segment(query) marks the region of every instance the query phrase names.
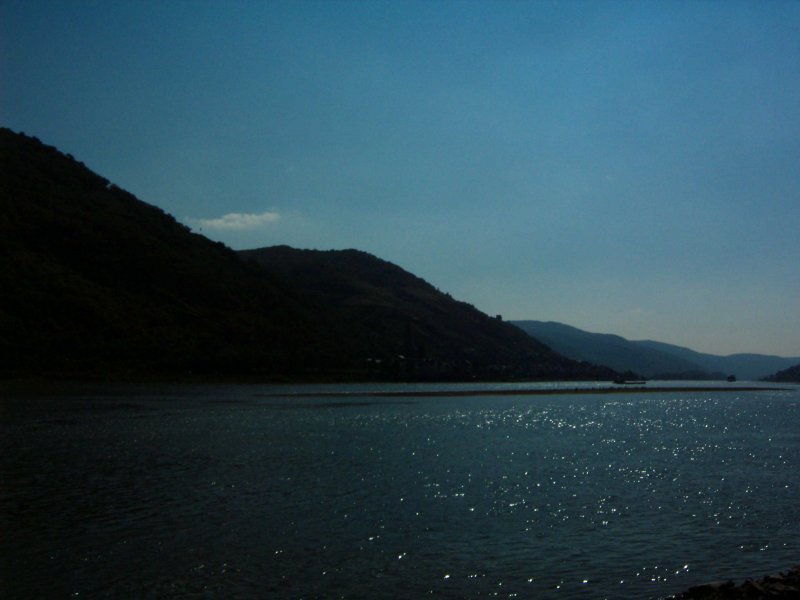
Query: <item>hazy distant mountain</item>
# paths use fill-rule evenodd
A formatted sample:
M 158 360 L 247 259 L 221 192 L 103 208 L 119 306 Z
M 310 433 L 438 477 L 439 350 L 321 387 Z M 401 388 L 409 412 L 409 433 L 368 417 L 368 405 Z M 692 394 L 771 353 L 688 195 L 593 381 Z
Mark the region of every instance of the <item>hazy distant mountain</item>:
M 791 367 L 800 362 L 800 357 L 785 357 L 747 353 L 722 356 L 702 353 L 683 347 L 656 341 L 645 340 L 633 342 L 640 346 L 665 352 L 695 363 L 707 371 L 735 374 L 738 379 L 757 380 L 773 374 L 777 371 Z
M 734 374 L 738 379 L 753 380 L 762 378 L 798 363 L 800 359 L 756 354 L 736 354 L 728 356 L 719 356 L 697 352 L 680 346 L 654 341 L 630 341 L 617 335 L 592 333 L 556 322 L 526 321 L 513 322 L 525 331 L 564 355 L 577 360 L 584 360 L 608 366 L 619 371 L 630 370 L 649 378 L 683 378 L 688 379 L 721 378 Z
M 243 253 L 247 260 L 223 245 L 193 233 L 159 209 L 136 199 L 73 159 L 31 137 L 0 128 L 0 375 L 32 374 L 106 377 L 195 374 L 257 377 L 263 379 L 463 378 L 514 377 L 543 378 L 611 378 L 612 373 L 564 358 L 508 325 L 436 291 L 432 286 L 393 265 L 358 251 L 320 253 L 280 247 Z
M 605 365 L 620 372 L 631 371 L 647 378 L 661 377 L 668 374 L 672 377 L 704 378 L 708 376 L 698 364 L 658 350 L 642 347 L 619 336 L 611 334 L 590 333 L 571 326 L 555 322 L 546 322 L 531 320 L 512 322 L 525 332 L 543 342 L 558 352 L 571 358 Z

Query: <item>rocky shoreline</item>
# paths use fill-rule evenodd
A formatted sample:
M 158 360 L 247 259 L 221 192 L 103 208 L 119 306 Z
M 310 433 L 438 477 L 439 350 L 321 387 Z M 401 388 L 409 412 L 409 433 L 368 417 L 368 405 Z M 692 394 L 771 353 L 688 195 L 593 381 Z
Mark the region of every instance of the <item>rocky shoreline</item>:
M 790 569 L 785 573 L 767 576 L 759 580 L 746 579 L 742 584 L 737 585 L 732 580 L 709 583 L 692 587 L 680 594 L 670 597 L 666 600 L 800 600 L 800 564 Z

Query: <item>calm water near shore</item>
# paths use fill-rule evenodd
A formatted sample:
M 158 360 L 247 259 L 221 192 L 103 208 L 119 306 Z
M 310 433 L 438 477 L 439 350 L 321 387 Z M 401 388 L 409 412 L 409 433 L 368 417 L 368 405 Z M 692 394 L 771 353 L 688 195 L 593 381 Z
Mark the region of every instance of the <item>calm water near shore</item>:
M 65 393 L 6 393 L 0 400 L 0 597 L 269 598 L 582 598 L 657 599 L 703 581 L 761 576 L 800 563 L 800 388 L 744 392 L 689 391 L 519 396 L 423 397 L 352 396 L 345 392 L 535 387 L 531 384 L 448 386 L 74 386 Z M 593 387 L 606 384 L 539 384 L 542 388 Z M 310 395 L 334 391 L 342 396 Z

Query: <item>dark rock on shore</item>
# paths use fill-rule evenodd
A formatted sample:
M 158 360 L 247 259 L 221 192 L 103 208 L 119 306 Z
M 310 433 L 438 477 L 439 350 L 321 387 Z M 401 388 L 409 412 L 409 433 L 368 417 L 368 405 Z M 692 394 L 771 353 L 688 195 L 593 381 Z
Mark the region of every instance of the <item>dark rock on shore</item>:
M 776 575 L 767 576 L 760 580 L 754 580 L 748 579 L 740 585 L 736 585 L 733 581 L 716 582 L 695 586 L 680 594 L 670 597 L 673 600 L 759 600 L 764 599 L 791 600 L 800 600 L 800 566 L 795 566 L 787 572 Z

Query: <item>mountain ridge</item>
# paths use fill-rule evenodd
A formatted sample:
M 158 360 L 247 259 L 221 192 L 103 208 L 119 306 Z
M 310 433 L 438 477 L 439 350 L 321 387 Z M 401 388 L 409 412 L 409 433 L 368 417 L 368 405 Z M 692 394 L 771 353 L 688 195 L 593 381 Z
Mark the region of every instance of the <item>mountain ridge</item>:
M 739 378 L 753 380 L 767 377 L 780 370 L 788 368 L 800 362 L 800 357 L 785 357 L 755 353 L 737 353 L 726 355 L 718 355 L 696 351 L 689 348 L 672 344 L 650 340 L 639 340 L 632 342 L 638 345 L 660 350 L 696 363 L 707 371 L 734 374 Z
M 0 299 L 0 368 L 7 371 L 107 374 L 169 372 L 245 373 L 264 369 L 290 372 L 305 361 L 315 364 L 328 352 L 321 340 L 313 340 L 304 334 L 327 319 L 317 316 L 288 283 L 245 265 L 231 249 L 193 233 L 159 208 L 143 202 L 86 168 L 83 164 L 32 137 L 5 129 L 0 130 L 0 237 L 4 259 L 0 265 L 0 284 L 7 292 Z M 259 337 L 272 340 L 268 347 L 258 343 Z M 285 327 L 287 318 L 298 326 Z
M 621 372 L 630 370 L 648 378 L 667 379 L 722 379 L 732 374 L 740 379 L 755 380 L 771 376 L 775 372 L 792 366 L 800 362 L 800 358 L 774 356 L 751 353 L 740 353 L 724 356 L 708 354 L 671 344 L 649 340 L 629 340 L 614 334 L 588 332 L 572 326 L 552 321 L 512 321 L 526 332 L 547 344 L 557 351 L 576 360 L 585 360 L 599 364 L 603 364 Z

